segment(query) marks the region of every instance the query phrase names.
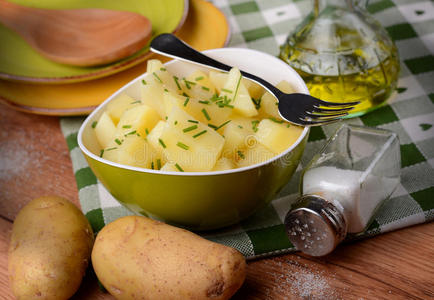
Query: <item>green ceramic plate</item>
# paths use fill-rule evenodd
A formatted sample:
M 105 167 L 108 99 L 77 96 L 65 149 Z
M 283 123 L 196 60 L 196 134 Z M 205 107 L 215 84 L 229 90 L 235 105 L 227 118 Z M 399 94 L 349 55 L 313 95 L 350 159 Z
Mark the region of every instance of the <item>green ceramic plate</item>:
M 83 81 L 103 77 L 126 69 L 144 60 L 150 54 L 148 46 L 132 56 L 115 63 L 103 66 L 93 67 L 78 67 L 59 64 L 46 59 L 34 50 L 16 33 L 0 24 L 0 78 L 10 80 L 40 83 L 62 83 Z M 12 0 L 13 2 L 28 6 L 51 9 L 98 8 L 129 11 L 139 13 L 150 19 L 153 29 L 153 36 L 166 32 L 174 32 L 181 27 L 187 15 L 188 7 L 188 0 L 103 0 L 46 0 L 42 1 L 36 0 Z

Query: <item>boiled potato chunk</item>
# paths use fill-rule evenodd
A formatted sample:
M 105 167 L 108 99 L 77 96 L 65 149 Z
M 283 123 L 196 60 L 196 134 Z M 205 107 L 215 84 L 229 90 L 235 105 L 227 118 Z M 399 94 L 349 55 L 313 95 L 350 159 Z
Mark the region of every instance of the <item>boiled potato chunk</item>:
M 215 93 L 215 88 L 213 84 L 208 77 L 204 72 L 198 70 L 194 72 L 188 76 L 183 81 L 184 85 L 188 88 L 184 91 L 191 97 L 201 100 L 207 100 L 211 98 Z
M 244 257 L 235 249 L 209 241 L 189 231 L 175 227 L 141 216 L 126 216 L 118 219 L 108 224 L 98 233 L 92 253 L 92 264 L 98 278 L 104 287 L 117 299 L 140 299 L 157 300 L 166 299 L 177 300 L 194 299 L 227 300 L 240 288 L 244 281 L 246 273 L 246 265 Z
M 280 153 L 288 148 L 298 139 L 302 132 L 303 128 L 295 125 L 291 125 L 282 121 L 282 124 L 268 119 L 263 119 L 258 126 L 258 130 L 255 134 L 259 142 L 270 150 L 276 154 Z
M 270 159 L 277 155 L 275 153 L 271 151 L 266 147 L 258 143 L 255 146 L 247 148 L 246 149 L 245 151 L 240 151 L 240 153 L 238 153 L 237 162 L 237 166 L 240 167 L 244 167 L 255 164 L 261 163 Z
M 161 157 L 159 156 L 157 151 L 142 137 L 141 137 L 134 134 L 125 136 L 123 140 L 118 140 L 120 145 L 111 144 L 112 147 L 105 149 L 102 157 L 109 160 L 122 164 L 138 167 L 147 168 L 151 168 L 153 161 L 154 165 L 158 158 L 161 162 Z
M 235 167 L 235 166 L 232 160 L 228 158 L 224 157 L 222 157 L 217 161 L 215 167 L 214 165 L 213 171 L 220 171 L 234 169 Z
M 129 108 L 140 103 L 140 102 L 125 94 L 121 94 L 113 100 L 108 103 L 107 106 L 106 111 L 111 118 L 114 124 L 117 125 L 123 112 Z
M 280 120 L 282 119 L 279 113 L 278 108 L 278 102 L 276 98 L 268 92 L 266 92 L 262 97 L 260 101 L 259 115 L 263 118 L 267 118 L 271 117 Z M 275 86 L 285 93 L 293 93 L 294 91 L 293 87 L 286 81 L 281 81 L 280 83 Z
M 86 270 L 92 249 L 94 239 L 92 229 L 86 218 L 76 206 L 64 198 L 53 196 L 36 198 L 22 208 L 14 221 L 8 255 L 8 266 L 11 289 L 17 299 L 29 299 L 66 300 L 73 296 L 79 287 Z
M 220 93 L 220 97 L 226 97 L 233 100 L 231 103 L 234 107 L 233 111 L 243 116 L 250 117 L 257 115 L 258 113 L 245 85 L 241 81 L 242 77 L 240 71 L 236 68 L 232 68 L 229 73 L 228 78 L 225 84 Z
M 249 129 L 252 127 L 245 127 L 241 125 L 237 121 L 232 121 L 226 125 L 224 131 L 225 143 L 222 152 L 222 156 L 233 159 L 236 154 L 238 150 L 245 148 L 250 139 L 254 138 L 253 131 Z
M 160 120 L 151 131 L 147 137 L 147 139 L 150 145 L 154 148 L 158 155 L 160 157 L 163 159 L 163 163 L 166 162 L 165 155 L 164 157 L 163 151 L 164 149 L 159 141 L 159 140 L 164 129 L 166 124 L 166 122 Z
M 150 80 L 149 84 L 156 83 L 162 84 L 168 89 L 173 92 L 181 92 L 176 82 L 176 76 L 174 76 L 168 72 L 163 64 L 159 60 L 153 59 L 154 60 L 149 60 L 147 64 L 147 74 L 149 74 L 150 75 L 146 77 Z
M 228 107 L 221 107 L 209 101 L 204 101 L 171 93 L 164 93 L 163 100 L 168 115 L 173 107 L 173 106 L 177 106 L 185 111 L 195 119 L 205 124 L 211 124 L 217 127 L 227 121 L 232 112 L 232 109 Z
M 143 104 L 134 107 L 127 110 L 123 113 L 117 126 L 118 131 L 123 134 L 127 134 L 135 131 L 144 137 L 148 134 L 157 123 L 160 119 L 160 118 L 157 112 L 149 106 Z
M 175 172 L 179 172 L 181 171 L 177 168 L 175 163 L 173 162 L 168 162 L 163 165 L 163 167 L 159 170 L 164 171 Z
M 158 112 L 158 113 L 161 118 L 165 118 L 166 117 L 166 113 L 165 109 L 164 104 L 161 100 L 163 96 L 164 88 L 163 84 L 157 83 L 149 83 L 147 81 L 143 82 L 142 81 L 141 94 L 142 103 L 151 107 Z
M 105 112 L 103 112 L 101 116 L 97 122 L 95 128 L 94 127 L 97 140 L 101 147 L 104 148 L 108 147 L 112 143 L 117 130 L 115 125 L 109 115 Z
M 209 77 L 211 81 L 214 85 L 215 87 L 217 92 L 220 93 L 228 77 L 228 73 L 219 72 L 219 71 L 210 70 L 209 75 Z M 264 89 L 259 85 L 248 79 L 244 78 L 242 78 L 242 82 L 245 86 L 247 89 L 249 94 L 252 98 L 259 99 L 264 93 Z
M 195 120 L 188 114 L 179 108 L 175 106 L 170 113 L 164 129 L 160 137 L 159 141 L 163 146 L 165 154 L 168 160 L 176 163 L 185 171 L 211 171 L 221 153 L 224 143 L 224 138 L 215 131 L 207 126 Z

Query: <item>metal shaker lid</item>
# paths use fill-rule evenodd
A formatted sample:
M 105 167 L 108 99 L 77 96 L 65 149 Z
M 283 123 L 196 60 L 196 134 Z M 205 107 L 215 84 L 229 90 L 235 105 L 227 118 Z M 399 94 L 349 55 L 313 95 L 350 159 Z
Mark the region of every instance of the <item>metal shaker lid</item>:
M 299 250 L 311 256 L 322 256 L 328 254 L 334 250 L 337 245 L 345 238 L 347 231 L 347 226 L 345 218 L 342 212 L 333 204 L 320 196 L 314 195 L 303 195 L 287 214 L 284 222 L 289 239 L 294 246 Z

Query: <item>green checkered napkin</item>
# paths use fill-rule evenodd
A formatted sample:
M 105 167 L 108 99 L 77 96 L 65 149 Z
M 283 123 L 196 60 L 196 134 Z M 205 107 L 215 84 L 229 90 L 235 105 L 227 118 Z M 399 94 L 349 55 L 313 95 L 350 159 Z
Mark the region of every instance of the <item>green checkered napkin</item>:
M 386 28 L 398 46 L 401 60 L 401 73 L 397 90 L 387 105 L 362 117 L 344 121 L 349 123 L 377 127 L 392 130 L 398 134 L 401 142 L 402 167 L 401 182 L 394 194 L 380 209 L 370 227 L 361 237 L 366 237 L 416 224 L 434 220 L 434 25 L 434 7 L 431 1 L 381 0 L 370 3 L 369 10 Z M 312 128 L 303 158 L 300 165 L 292 179 L 273 202 L 266 208 L 236 226 L 202 234 L 205 238 L 237 248 L 248 258 L 254 258 L 293 251 L 295 250 L 286 237 L 282 221 L 292 202 L 297 196 L 301 170 L 336 129 L 337 124 Z M 294 1 L 284 0 L 243 1 L 239 0 L 215 0 L 214 4 L 225 13 L 230 23 L 232 34 L 230 46 L 254 48 L 276 56 L 287 35 L 311 9 L 311 0 Z M 118 204 L 97 179 L 88 166 L 77 145 L 77 132 L 84 118 L 62 118 L 61 127 L 69 148 L 79 192 L 81 207 L 96 232 L 106 224 L 118 218 L 132 213 Z

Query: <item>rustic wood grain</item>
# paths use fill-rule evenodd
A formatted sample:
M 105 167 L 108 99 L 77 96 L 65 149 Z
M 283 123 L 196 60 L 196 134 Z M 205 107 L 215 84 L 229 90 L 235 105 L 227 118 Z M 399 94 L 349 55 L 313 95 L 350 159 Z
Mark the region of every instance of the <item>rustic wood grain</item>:
M 434 223 L 428 223 L 385 234 L 369 239 L 339 246 L 333 254 L 323 258 L 313 258 L 297 253 L 253 261 L 249 262 L 246 282 L 233 299 L 379 299 L 434 299 Z M 0 299 L 14 299 L 8 286 L 7 265 L 7 249 L 12 221 L 22 206 L 32 199 L 43 195 L 56 194 L 67 198 L 78 205 L 77 190 L 67 148 L 59 127 L 58 118 L 29 115 L 13 111 L 5 106 L 0 105 L 0 193 Z M 114 299 L 113 297 L 100 291 L 94 275 L 88 274 L 79 290 L 73 299 Z

